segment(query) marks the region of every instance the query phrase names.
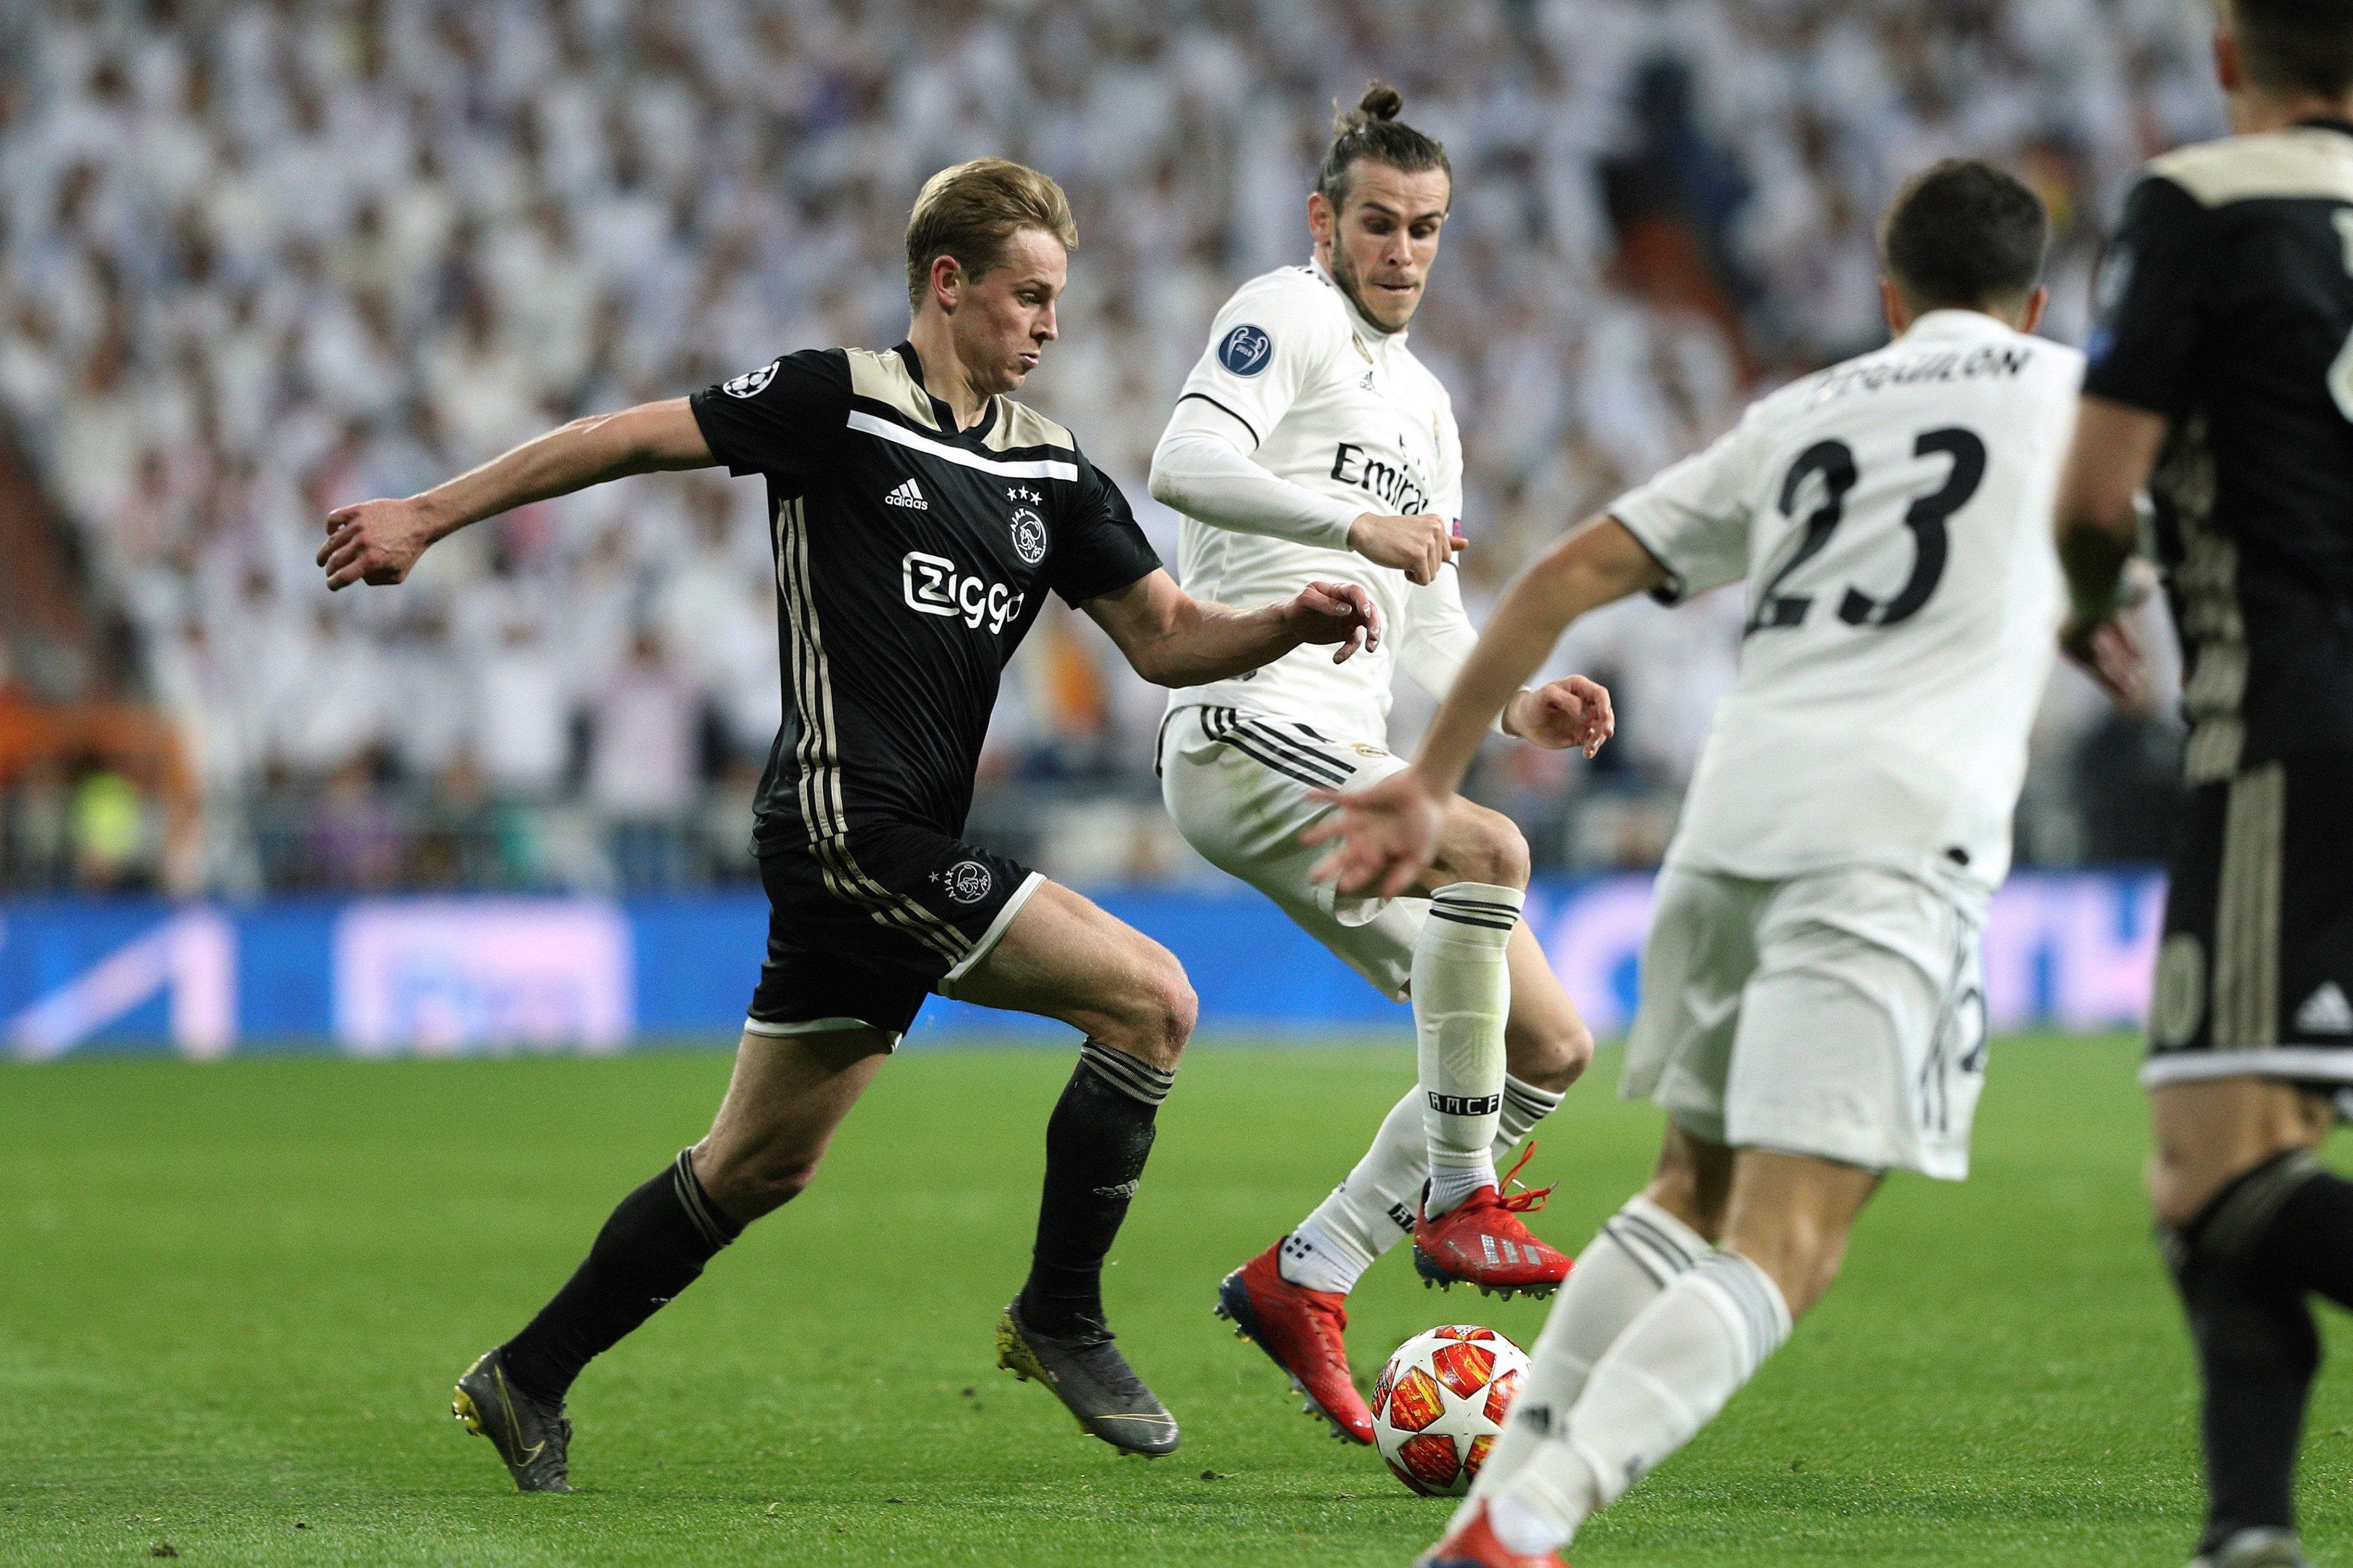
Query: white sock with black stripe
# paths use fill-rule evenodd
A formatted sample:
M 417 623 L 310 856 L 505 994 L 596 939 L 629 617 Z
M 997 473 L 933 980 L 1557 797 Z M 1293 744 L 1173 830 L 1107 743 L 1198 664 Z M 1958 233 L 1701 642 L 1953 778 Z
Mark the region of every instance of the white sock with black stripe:
M 1368 1149 L 1346 1178 L 1287 1237 L 1278 1257 L 1283 1279 L 1307 1289 L 1346 1293 L 1377 1258 L 1410 1234 L 1423 1183 L 1430 1177 L 1425 1093 L 1418 1084 L 1390 1109 Z M 1496 1166 L 1563 1098 L 1506 1073 L 1491 1166 Z
M 1496 1139 L 1490 1157 L 1500 1167 L 1505 1156 L 1533 1131 L 1535 1125 L 1558 1107 L 1566 1092 L 1543 1089 L 1506 1072 L 1504 1081 Z
M 1415 949 L 1411 980 L 1431 1183 L 1423 1210 L 1433 1217 L 1449 1211 L 1482 1186 L 1496 1185 L 1493 1149 L 1498 1134 L 1505 1073 L 1504 1026 L 1511 997 L 1505 947 L 1521 912 L 1523 894 L 1517 888 L 1459 881 L 1438 889 Z
M 1489 1498 L 1490 1520 L 1507 1549 L 1536 1556 L 1564 1545 L 1593 1511 L 1615 1500 L 1642 1476 L 1689 1441 L 1755 1373 L 1790 1332 L 1791 1316 L 1778 1286 L 1758 1266 L 1735 1252 L 1715 1251 L 1676 1278 L 1630 1323 L 1594 1365 L 1563 1429 L 1539 1442 Z
M 1509 1479 L 1544 1439 L 1563 1430 L 1594 1365 L 1641 1312 L 1672 1281 L 1715 1252 L 1696 1231 L 1645 1196 L 1637 1194 L 1603 1226 L 1577 1259 L 1531 1352 L 1531 1363 L 1504 1428 L 1482 1471 L 1473 1497 L 1489 1496 Z

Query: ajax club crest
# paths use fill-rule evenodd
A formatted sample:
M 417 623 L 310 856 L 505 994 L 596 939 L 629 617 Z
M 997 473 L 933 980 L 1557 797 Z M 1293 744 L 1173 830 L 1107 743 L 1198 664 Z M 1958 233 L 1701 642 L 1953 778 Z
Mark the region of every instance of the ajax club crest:
M 1034 490 L 1017 488 L 1008 490 L 1009 499 L 1029 504 L 1016 507 L 1010 518 L 1011 541 L 1017 552 L 1025 563 L 1035 565 L 1043 560 L 1048 549 L 1048 531 L 1043 518 L 1034 508 L 1042 503 L 1042 498 Z
M 949 868 L 944 876 L 944 888 L 949 898 L 960 904 L 974 904 L 987 897 L 993 886 L 993 879 L 988 867 L 975 859 L 965 859 Z

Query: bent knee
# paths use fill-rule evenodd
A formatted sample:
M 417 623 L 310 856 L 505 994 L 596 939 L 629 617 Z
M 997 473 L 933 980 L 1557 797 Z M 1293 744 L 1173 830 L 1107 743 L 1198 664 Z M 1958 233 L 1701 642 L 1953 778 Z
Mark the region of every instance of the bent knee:
M 1577 1081 L 1590 1065 L 1596 1045 L 1590 1031 L 1581 1022 L 1573 1018 L 1525 1031 L 1506 1027 L 1507 1068 L 1514 1078 L 1551 1093 L 1561 1093 Z
M 1198 997 L 1175 955 L 1154 944 L 1153 954 L 1121 998 L 1115 1015 L 1119 1028 L 1118 1037 L 1105 1041 L 1165 1070 L 1174 1070 L 1198 1019 Z
M 1467 816 L 1446 849 L 1445 868 L 1460 879 L 1524 889 L 1531 877 L 1531 856 L 1525 837 L 1509 816 L 1481 807 Z
M 733 1218 L 743 1223 L 775 1210 L 800 1195 L 812 1183 L 819 1163 L 818 1157 L 796 1152 L 751 1151 L 728 1154 L 713 1152 L 707 1144 L 696 1147 L 695 1172 L 705 1191 Z

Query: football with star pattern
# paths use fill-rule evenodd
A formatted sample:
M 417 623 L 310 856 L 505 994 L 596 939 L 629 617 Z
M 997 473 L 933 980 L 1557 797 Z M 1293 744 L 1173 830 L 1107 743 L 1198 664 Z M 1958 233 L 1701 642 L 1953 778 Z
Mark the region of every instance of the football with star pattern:
M 1383 1369 L 1370 1401 L 1377 1447 L 1388 1468 L 1407 1487 L 1426 1496 L 1459 1497 L 1466 1494 L 1502 1429 L 1503 1421 L 1526 1372 L 1529 1359 L 1517 1345 L 1490 1328 L 1450 1324 L 1427 1331 L 1400 1346 Z

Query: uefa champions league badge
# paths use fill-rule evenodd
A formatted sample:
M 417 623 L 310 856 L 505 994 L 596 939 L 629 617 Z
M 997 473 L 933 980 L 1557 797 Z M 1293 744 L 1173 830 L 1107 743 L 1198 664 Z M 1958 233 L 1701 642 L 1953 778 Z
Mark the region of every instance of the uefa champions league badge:
M 781 363 L 781 359 L 738 375 L 724 383 L 722 389 L 727 395 L 741 399 L 747 399 L 755 396 L 767 386 L 774 378 Z
M 1219 361 L 1229 373 L 1241 377 L 1254 376 L 1264 370 L 1271 359 L 1272 346 L 1271 336 L 1258 326 L 1247 323 L 1235 326 L 1221 341 L 1218 349 Z

